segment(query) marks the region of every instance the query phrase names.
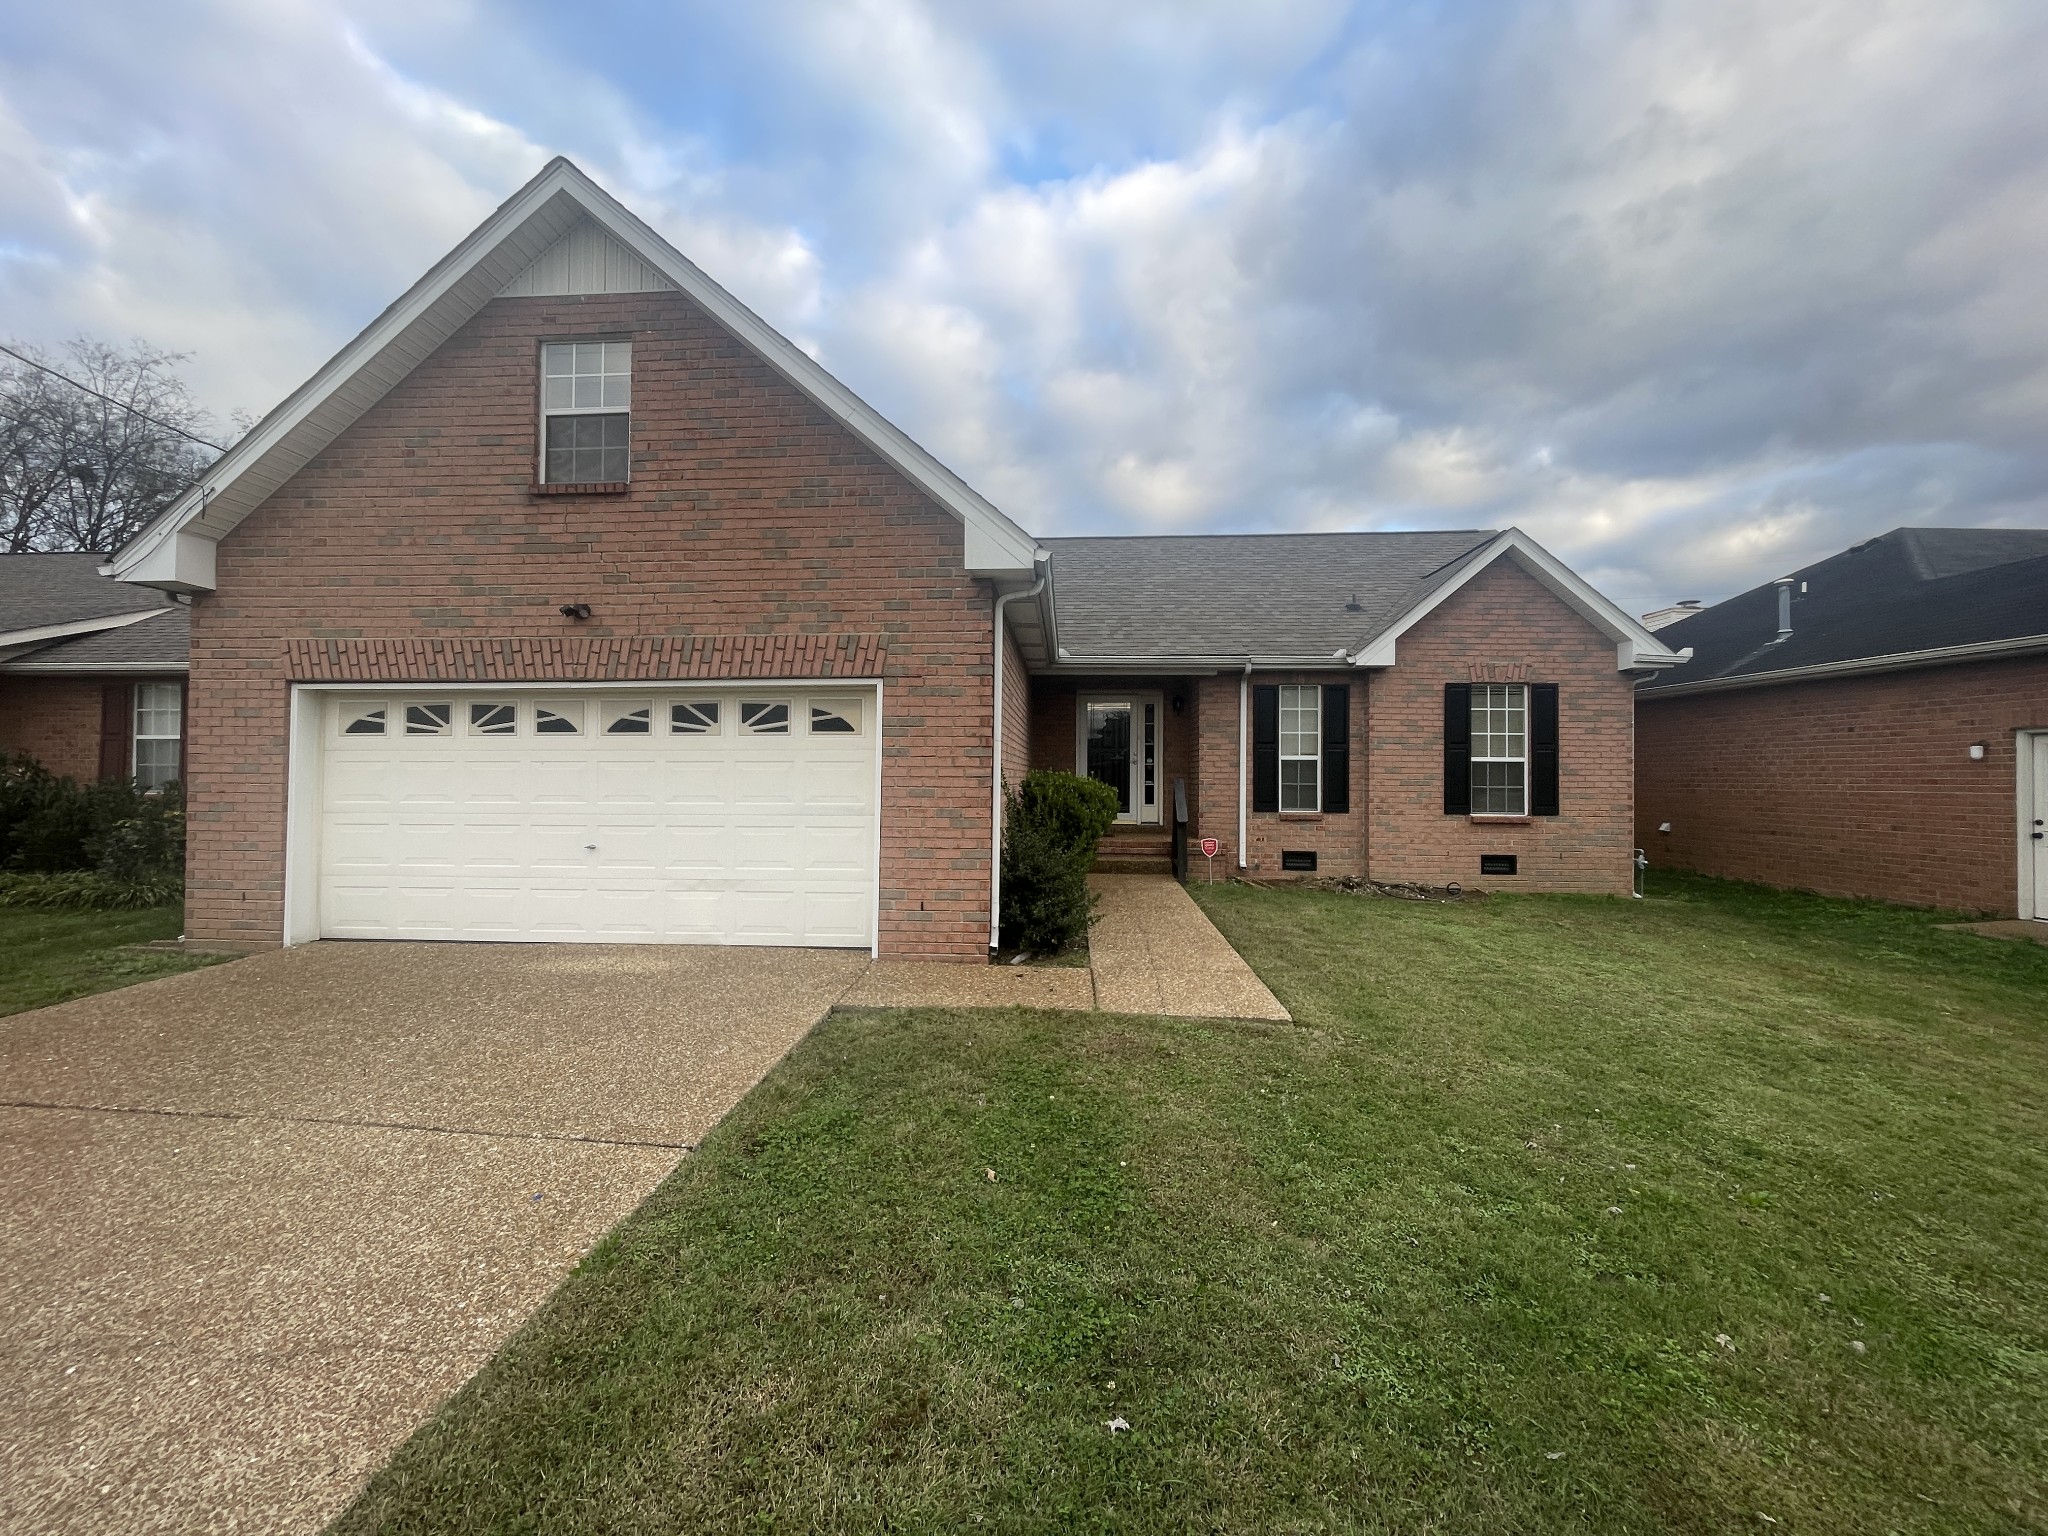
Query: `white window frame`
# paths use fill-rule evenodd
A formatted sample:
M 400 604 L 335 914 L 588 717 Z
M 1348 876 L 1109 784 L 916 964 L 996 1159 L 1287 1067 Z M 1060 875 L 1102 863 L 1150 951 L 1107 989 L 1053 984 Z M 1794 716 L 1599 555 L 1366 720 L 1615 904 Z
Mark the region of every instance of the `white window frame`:
M 1322 690 L 1320 684 L 1281 684 L 1278 689 L 1279 740 L 1278 745 L 1278 807 L 1281 814 L 1320 813 L 1322 794 Z M 1313 763 L 1311 789 L 1306 803 L 1289 804 L 1291 791 L 1299 800 L 1300 784 L 1289 784 L 1288 763 Z M 1309 751 L 1300 751 L 1304 708 L 1300 698 L 1307 695 L 1306 713 Z M 1290 712 L 1295 722 L 1293 729 L 1289 728 Z
M 596 338 L 565 338 L 542 342 L 539 355 L 540 407 L 536 479 L 539 484 L 610 484 L 631 481 L 632 341 L 626 338 L 600 337 Z M 625 471 L 616 481 L 553 480 L 548 473 L 549 424 L 557 417 L 622 415 L 626 420 L 627 437 Z M 600 404 L 579 406 L 573 403 L 573 381 L 578 374 L 550 374 L 550 355 L 558 349 L 596 346 L 605 349 L 597 375 L 580 375 L 599 379 Z M 622 349 L 625 355 L 624 382 L 619 403 L 603 399 L 606 381 L 622 376 L 610 370 L 610 350 L 614 348 Z M 550 403 L 550 380 L 571 379 L 571 404 Z
M 1469 726 L 1471 735 L 1470 815 L 1523 818 L 1528 815 L 1530 785 L 1529 748 L 1529 689 L 1526 683 L 1472 683 Z M 1485 764 L 1515 764 L 1521 768 L 1519 788 L 1511 792 L 1519 797 L 1519 804 L 1501 808 L 1490 805 L 1481 809 L 1480 765 Z M 1515 716 L 1517 696 L 1519 700 L 1519 753 L 1482 751 L 1482 740 L 1491 748 L 1497 740 L 1511 746 L 1517 735 L 1510 725 Z M 1490 721 L 1497 707 L 1504 727 L 1499 731 L 1481 728 L 1482 709 Z M 1490 785 L 1487 794 L 1496 792 Z
M 134 686 L 131 699 L 130 776 L 146 790 L 182 779 L 182 743 L 184 702 L 182 685 L 174 682 L 145 682 Z M 143 782 L 142 743 L 172 741 L 173 771 L 166 777 Z M 168 693 L 171 729 L 166 733 L 161 728 L 165 706 L 160 702 L 153 704 L 145 702 L 153 697 L 159 700 Z M 154 728 L 145 730 L 145 721 Z

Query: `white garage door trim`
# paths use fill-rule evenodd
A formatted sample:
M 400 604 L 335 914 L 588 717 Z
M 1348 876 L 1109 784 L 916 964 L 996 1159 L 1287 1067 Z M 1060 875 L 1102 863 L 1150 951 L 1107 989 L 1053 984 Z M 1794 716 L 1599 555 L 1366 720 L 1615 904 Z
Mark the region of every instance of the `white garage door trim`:
M 286 945 L 315 941 L 322 933 L 322 872 L 320 866 L 324 818 L 326 736 L 323 727 L 330 695 L 432 696 L 438 699 L 467 699 L 501 695 L 579 697 L 757 693 L 785 694 L 804 689 L 870 695 L 874 768 L 868 907 L 869 954 L 878 954 L 879 934 L 882 773 L 883 685 L 877 680 L 825 678 L 748 678 L 674 681 L 649 680 L 615 683 L 514 682 L 502 683 L 394 682 L 300 683 L 291 685 L 287 786 L 284 896 Z

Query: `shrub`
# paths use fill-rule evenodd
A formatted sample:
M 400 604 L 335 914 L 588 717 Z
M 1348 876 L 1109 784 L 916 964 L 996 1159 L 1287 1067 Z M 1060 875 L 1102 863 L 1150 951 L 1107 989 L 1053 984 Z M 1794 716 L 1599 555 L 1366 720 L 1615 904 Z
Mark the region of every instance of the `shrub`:
M 183 898 L 181 881 L 160 876 L 136 880 L 117 879 L 94 871 L 67 871 L 52 873 L 0 873 L 0 908 L 59 908 L 83 910 L 131 910 L 173 905 Z
M 1063 772 L 1040 770 L 1029 773 L 1020 786 L 1007 794 L 1002 864 L 1001 941 L 1006 948 L 1041 954 L 1057 953 L 1082 938 L 1093 920 L 1093 899 L 1085 884 L 1101 838 L 1115 822 L 1118 807 L 1115 790 L 1094 780 Z
M 182 883 L 185 846 L 183 790 L 176 784 L 145 792 L 129 780 L 114 779 L 86 785 L 56 775 L 26 756 L 0 756 L 0 871 L 17 874 L 52 875 L 92 872 L 113 882 L 127 882 L 159 892 Z

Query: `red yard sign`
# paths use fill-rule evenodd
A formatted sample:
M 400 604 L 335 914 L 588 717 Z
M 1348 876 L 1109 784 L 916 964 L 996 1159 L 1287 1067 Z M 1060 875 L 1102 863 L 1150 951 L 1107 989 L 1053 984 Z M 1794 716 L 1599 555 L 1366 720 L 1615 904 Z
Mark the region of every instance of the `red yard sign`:
M 1215 858 L 1220 850 L 1220 844 L 1217 838 L 1209 837 L 1201 840 L 1200 849 L 1203 855 L 1208 858 Z

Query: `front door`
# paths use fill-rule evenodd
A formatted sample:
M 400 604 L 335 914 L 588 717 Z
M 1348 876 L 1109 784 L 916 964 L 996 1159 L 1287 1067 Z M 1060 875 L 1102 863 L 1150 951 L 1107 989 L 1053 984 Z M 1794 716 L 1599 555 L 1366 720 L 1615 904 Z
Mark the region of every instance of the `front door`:
M 1080 699 L 1078 772 L 1107 785 L 1117 793 L 1119 824 L 1157 824 L 1160 818 L 1159 779 L 1158 772 L 1162 710 L 1157 695 L 1090 695 Z

